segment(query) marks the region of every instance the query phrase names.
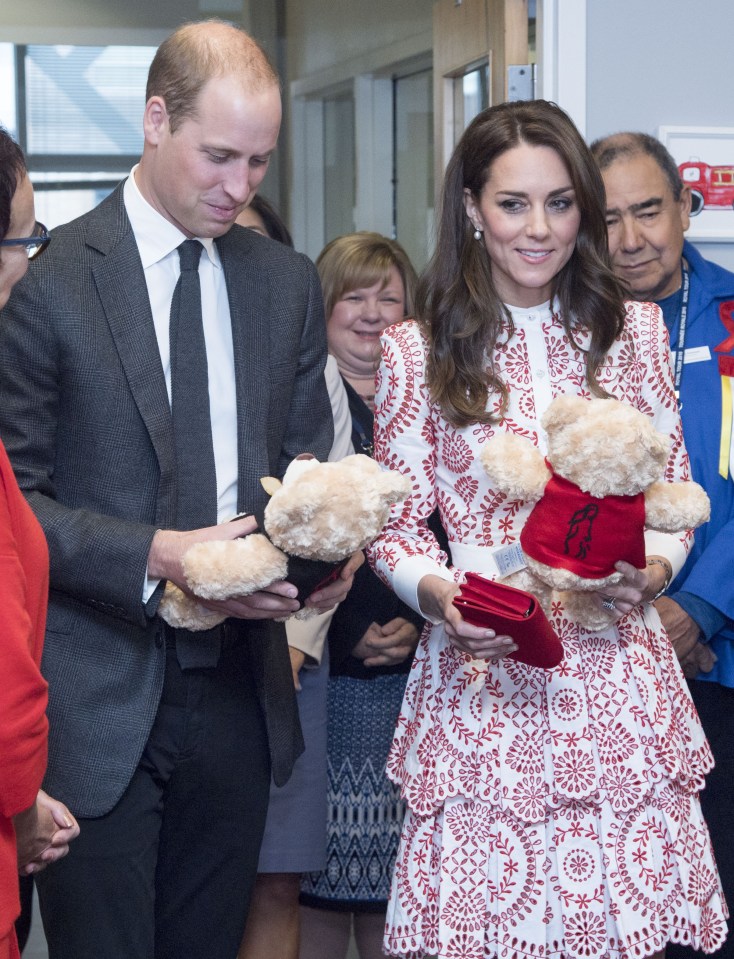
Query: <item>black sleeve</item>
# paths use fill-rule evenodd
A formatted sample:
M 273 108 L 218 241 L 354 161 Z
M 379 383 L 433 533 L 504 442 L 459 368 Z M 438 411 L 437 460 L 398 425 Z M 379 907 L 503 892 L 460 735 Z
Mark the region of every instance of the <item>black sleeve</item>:
M 379 579 L 365 561 L 356 574 L 353 585 L 347 597 L 339 606 L 332 620 L 328 635 L 331 674 L 378 675 L 375 668 L 360 667 L 362 662 L 351 655 L 354 648 L 359 642 L 371 623 L 376 622 L 381 625 L 400 616 L 411 622 L 420 630 L 424 622 L 420 615 L 405 604 L 386 586 Z

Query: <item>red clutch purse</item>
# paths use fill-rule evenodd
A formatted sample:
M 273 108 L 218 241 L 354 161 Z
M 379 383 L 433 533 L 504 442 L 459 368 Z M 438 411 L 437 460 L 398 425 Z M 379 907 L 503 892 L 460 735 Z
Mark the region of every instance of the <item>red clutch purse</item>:
M 526 664 L 547 669 L 557 666 L 563 657 L 563 647 L 538 601 L 532 594 L 495 581 L 488 580 L 469 571 L 453 603 L 466 621 L 474 625 L 494 630 L 499 635 L 509 635 L 520 648 L 509 657 Z

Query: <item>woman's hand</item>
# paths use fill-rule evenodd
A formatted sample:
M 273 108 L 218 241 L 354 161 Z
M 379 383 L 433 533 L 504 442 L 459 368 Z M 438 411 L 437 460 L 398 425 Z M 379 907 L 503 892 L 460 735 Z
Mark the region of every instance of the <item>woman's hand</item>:
M 509 635 L 496 635 L 494 631 L 472 625 L 465 621 L 458 610 L 452 603 L 460 587 L 453 583 L 431 573 L 420 580 L 418 588 L 418 598 L 422 612 L 429 618 L 443 621 L 446 634 L 451 644 L 457 649 L 477 659 L 497 660 L 517 651 L 518 647 Z
M 615 562 L 615 569 L 623 574 L 623 578 L 617 583 L 595 592 L 600 607 L 611 614 L 614 620 L 618 621 L 640 603 L 651 602 L 669 579 L 669 562 L 660 557 L 666 565 L 648 564 L 645 569 L 638 569 L 624 561 Z
M 20 873 L 24 875 L 35 874 L 66 855 L 69 850 L 69 843 L 80 833 L 77 821 L 64 804 L 46 794 L 43 790 L 39 790 L 34 805 L 14 817 L 14 824 L 17 840 L 18 868 Z
M 363 661 L 365 666 L 387 666 L 400 664 L 413 653 L 418 643 L 419 633 L 415 625 L 402 617 L 397 617 L 382 625 L 372 622 L 352 652 L 353 656 Z

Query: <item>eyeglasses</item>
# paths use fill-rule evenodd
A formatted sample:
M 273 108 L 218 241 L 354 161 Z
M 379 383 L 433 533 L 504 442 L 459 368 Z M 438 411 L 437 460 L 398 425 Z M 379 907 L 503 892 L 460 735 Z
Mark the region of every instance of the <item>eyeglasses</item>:
M 42 223 L 36 222 L 35 227 L 36 235 L 30 237 L 5 239 L 0 241 L 0 247 L 7 246 L 24 246 L 28 259 L 31 260 L 41 255 L 51 242 L 51 238 L 46 227 Z

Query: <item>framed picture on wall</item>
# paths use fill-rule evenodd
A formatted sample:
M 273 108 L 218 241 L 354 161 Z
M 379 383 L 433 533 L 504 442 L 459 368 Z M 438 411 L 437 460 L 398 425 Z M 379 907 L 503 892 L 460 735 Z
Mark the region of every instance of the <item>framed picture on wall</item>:
M 690 187 L 692 196 L 692 216 L 687 238 L 698 241 L 734 241 L 734 127 L 696 127 L 661 126 L 657 135 L 676 160 L 683 182 Z

